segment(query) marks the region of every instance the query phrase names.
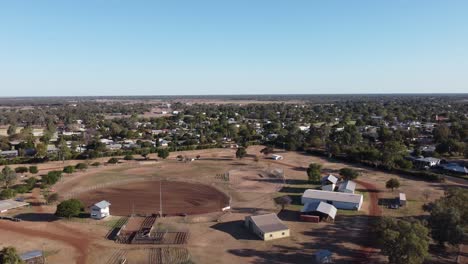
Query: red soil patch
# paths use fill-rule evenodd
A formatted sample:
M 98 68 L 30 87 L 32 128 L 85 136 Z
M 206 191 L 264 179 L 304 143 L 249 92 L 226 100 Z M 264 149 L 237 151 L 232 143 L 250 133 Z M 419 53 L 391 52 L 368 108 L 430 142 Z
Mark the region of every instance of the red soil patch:
M 39 230 L 35 230 L 23 227 L 21 223 L 16 223 L 3 221 L 0 225 L 0 229 L 21 234 L 27 236 L 36 237 L 44 239 L 48 239 L 62 242 L 66 244 L 71 246 L 77 250 L 78 256 L 76 260 L 76 264 L 86 264 L 86 259 L 87 251 L 89 244 L 89 240 L 80 233 L 72 229 L 63 227 L 69 235 L 63 235 L 52 232 L 45 231 Z
M 158 213 L 160 209 L 160 192 L 160 181 L 145 181 L 139 182 L 128 183 L 121 185 L 112 186 L 105 188 L 92 190 L 88 192 L 79 194 L 77 197 L 88 207 L 97 202 L 104 200 L 111 202 L 110 211 L 111 215 L 127 216 L 133 214 L 149 215 Z M 162 181 L 162 206 L 164 215 L 197 214 L 208 213 L 218 211 L 229 205 L 229 197 L 225 194 L 213 187 L 201 184 L 170 181 Z

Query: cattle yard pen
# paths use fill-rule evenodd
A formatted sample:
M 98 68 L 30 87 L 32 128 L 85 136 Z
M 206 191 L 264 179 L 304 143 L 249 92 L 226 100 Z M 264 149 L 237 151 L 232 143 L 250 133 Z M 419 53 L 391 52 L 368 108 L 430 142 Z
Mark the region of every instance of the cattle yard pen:
M 185 231 L 172 231 L 164 230 L 164 231 L 155 229 L 156 216 L 149 216 L 145 217 L 131 217 L 125 225 L 123 225 L 114 238 L 116 243 L 127 244 L 142 244 L 165 245 L 169 245 L 186 244 L 189 236 L 189 232 Z

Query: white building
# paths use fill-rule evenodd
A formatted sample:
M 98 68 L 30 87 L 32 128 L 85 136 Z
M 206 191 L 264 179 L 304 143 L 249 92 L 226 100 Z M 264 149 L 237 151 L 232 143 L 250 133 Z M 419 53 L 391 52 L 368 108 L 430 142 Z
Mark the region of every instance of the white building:
M 356 183 L 350 180 L 348 180 L 341 183 L 338 189 L 339 192 L 350 193 L 354 193 L 356 187 Z
M 319 190 L 307 189 L 302 196 L 301 202 L 304 204 L 315 202 L 323 202 L 334 205 L 337 209 L 356 210 L 360 210 L 363 202 L 363 196 L 359 194 L 355 194 L 338 192 L 327 191 Z
M 108 202 L 104 200 L 91 206 L 91 218 L 96 219 L 102 219 L 110 215 L 110 213 L 109 206 L 112 205 Z
M 290 231 L 288 227 L 282 223 L 275 213 L 266 214 L 253 216 L 247 216 L 245 219 L 245 226 L 252 232 L 261 238 L 261 239 L 266 241 L 280 238 L 289 237 L 290 235 Z
M 274 154 L 270 157 L 274 160 L 282 160 L 283 158 L 284 157 L 280 155 L 276 155 Z
M 329 174 L 329 175 L 322 178 L 322 185 L 321 189 L 327 191 L 334 191 L 336 186 L 337 181 L 338 183 L 338 178 L 335 176 L 331 174 Z

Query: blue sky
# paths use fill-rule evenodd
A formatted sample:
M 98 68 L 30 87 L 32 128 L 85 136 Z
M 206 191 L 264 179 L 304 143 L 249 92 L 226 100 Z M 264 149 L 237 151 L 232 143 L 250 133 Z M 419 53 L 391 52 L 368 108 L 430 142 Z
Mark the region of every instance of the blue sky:
M 153 1 L 84 1 L 0 1 L 0 96 L 99 95 L 173 95 L 194 94 L 381 93 L 405 93 L 468 92 L 468 1 L 398 1 L 345 1 L 325 0 L 321 1 L 277 0 L 195 1 L 191 0 Z

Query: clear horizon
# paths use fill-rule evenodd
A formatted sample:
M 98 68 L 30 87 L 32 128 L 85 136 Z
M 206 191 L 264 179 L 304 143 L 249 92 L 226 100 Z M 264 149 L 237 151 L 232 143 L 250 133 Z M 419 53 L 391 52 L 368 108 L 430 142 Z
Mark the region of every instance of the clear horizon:
M 238 1 L 227 3 L 216 1 L 174 1 L 170 3 L 158 1 L 107 2 L 89 1 L 31 1 L 0 2 L 0 97 L 65 96 L 180 96 L 184 95 L 335 94 L 394 94 L 465 93 L 468 89 L 468 15 L 468 1 L 358 1 L 348 2 L 335 0 L 318 2 L 306 1 Z

